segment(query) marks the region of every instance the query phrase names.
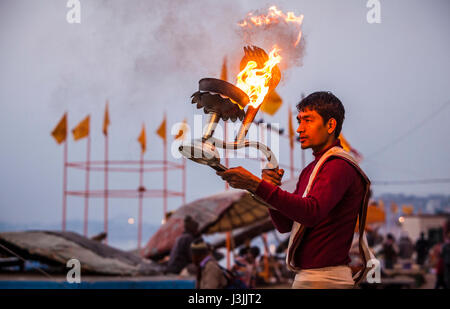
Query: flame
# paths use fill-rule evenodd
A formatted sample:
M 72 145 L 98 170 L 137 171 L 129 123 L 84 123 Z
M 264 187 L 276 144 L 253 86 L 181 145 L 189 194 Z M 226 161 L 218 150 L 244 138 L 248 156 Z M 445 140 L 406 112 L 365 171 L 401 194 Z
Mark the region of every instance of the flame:
M 269 59 L 264 63 L 264 67 L 259 69 L 257 67 L 257 63 L 254 61 L 248 61 L 246 66 L 237 76 L 237 82 L 236 86 L 242 90 L 249 96 L 250 100 L 249 105 L 250 105 L 256 108 L 262 103 L 269 90 L 269 84 L 272 78 L 272 68 L 280 62 L 282 58 L 278 53 L 280 51 L 277 46 L 274 46 L 272 50 L 269 54 Z
M 270 24 L 277 24 L 281 22 L 292 23 L 298 27 L 299 31 L 294 46 L 295 48 L 299 43 L 302 36 L 301 26 L 303 21 L 304 16 L 302 15 L 296 16 L 294 12 L 288 12 L 285 14 L 275 6 L 271 6 L 268 10 L 268 12 L 265 16 L 264 14 L 256 16 L 253 15 L 253 12 L 248 13 L 246 19 L 245 19 L 237 24 L 241 27 L 262 26 L 272 25 Z

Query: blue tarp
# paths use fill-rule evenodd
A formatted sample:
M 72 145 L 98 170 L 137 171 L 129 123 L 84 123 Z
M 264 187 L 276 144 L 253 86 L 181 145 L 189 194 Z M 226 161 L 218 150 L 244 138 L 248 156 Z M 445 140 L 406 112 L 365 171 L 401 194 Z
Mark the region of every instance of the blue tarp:
M 8 281 L 0 281 L 0 289 L 195 289 L 195 280 L 189 280 L 145 281 L 108 281 L 88 282 L 74 283 L 51 281 Z

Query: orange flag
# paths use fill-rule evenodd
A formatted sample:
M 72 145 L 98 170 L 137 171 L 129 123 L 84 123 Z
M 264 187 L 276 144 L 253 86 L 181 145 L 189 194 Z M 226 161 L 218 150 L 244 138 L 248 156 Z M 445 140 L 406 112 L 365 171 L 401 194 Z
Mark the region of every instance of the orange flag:
M 109 112 L 108 107 L 109 103 L 110 102 L 106 101 L 105 111 L 104 116 L 103 129 L 103 133 L 106 137 L 108 134 L 108 127 L 110 123 Z
M 395 214 L 397 213 L 398 209 L 398 207 L 396 203 L 392 202 L 391 205 L 391 212 Z
M 366 223 L 368 224 L 372 223 L 385 222 L 386 220 L 386 216 L 384 210 L 383 210 L 375 204 L 373 204 L 368 206 L 367 213 Z
M 220 79 L 226 81 L 227 81 L 227 59 L 228 58 L 224 57 L 221 71 Z
M 370 225 L 372 224 L 379 223 L 384 223 L 386 220 L 386 215 L 384 211 L 375 203 L 374 205 L 373 203 L 368 205 L 366 217 L 366 225 L 365 230 L 370 229 Z M 357 222 L 355 229 L 355 232 L 358 232 L 359 228 L 359 219 L 358 217 Z
M 76 141 L 83 138 L 88 136 L 89 135 L 90 125 L 90 116 L 88 115 L 85 119 L 80 122 L 72 131 L 75 142 Z
M 269 92 L 265 98 L 261 106 L 260 110 L 267 114 L 271 115 L 272 116 L 276 113 L 281 106 L 282 104 L 282 99 L 274 89 L 273 91 Z
M 65 113 L 59 122 L 51 133 L 51 134 L 54 138 L 58 144 L 60 144 L 66 140 L 67 136 L 67 113 Z
M 177 140 L 179 139 L 184 140 L 188 131 L 188 128 L 187 121 L 185 118 L 182 124 L 181 124 L 178 132 L 175 136 L 174 139 Z
M 294 147 L 294 142 L 295 132 L 293 126 L 292 117 L 292 113 L 290 105 L 288 108 L 288 114 L 289 134 L 289 141 L 291 149 Z
M 339 139 L 344 150 L 353 154 L 358 163 L 359 163 L 362 161 L 363 157 L 356 149 L 354 149 L 344 137 L 342 133 L 340 133 L 339 138 Z
M 163 140 L 166 140 L 166 117 L 164 114 L 164 119 L 160 125 L 156 132 L 158 136 L 159 135 Z
M 346 140 L 342 134 L 342 132 L 339 136 L 340 141 L 342 146 L 345 151 L 350 152 L 352 148 L 351 147 L 347 140 Z
M 378 202 L 378 207 L 382 210 L 383 210 L 384 212 L 385 208 L 383 200 L 380 199 Z
M 146 150 L 146 140 L 145 123 L 144 125 L 143 123 L 142 128 L 140 135 L 137 140 L 141 145 L 141 149 L 143 154 Z
M 402 205 L 402 213 L 405 215 L 412 215 L 414 211 L 414 209 L 413 205 Z

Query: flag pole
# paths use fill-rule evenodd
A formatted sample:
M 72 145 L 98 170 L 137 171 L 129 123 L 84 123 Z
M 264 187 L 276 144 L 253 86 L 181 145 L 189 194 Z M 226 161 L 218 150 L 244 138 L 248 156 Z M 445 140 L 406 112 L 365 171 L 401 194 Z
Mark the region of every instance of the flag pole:
M 290 179 L 294 179 L 294 148 L 295 136 L 294 129 L 292 123 L 292 115 L 291 106 L 288 106 L 288 113 L 289 133 L 289 137 L 290 157 Z
M 227 269 L 231 269 L 230 255 L 231 247 L 231 232 L 230 230 L 226 232 L 226 249 L 227 253 L 226 258 L 226 267 Z
M 303 149 L 301 149 L 301 155 L 302 165 L 302 169 L 304 169 L 306 165 L 305 150 Z M 305 97 L 305 95 L 303 92 L 301 95 L 301 99 L 302 101 Z
M 163 160 L 163 208 L 163 219 L 165 223 L 167 219 L 167 145 L 166 136 L 163 140 L 164 155 Z
M 87 138 L 87 152 L 86 171 L 85 192 L 85 197 L 84 218 L 84 236 L 87 237 L 88 235 L 88 222 L 89 192 L 89 183 L 90 163 L 90 156 L 91 136 L 89 131 Z
M 221 70 L 220 79 L 226 81 L 227 81 L 227 56 L 224 56 Z M 224 139 L 225 143 L 228 142 L 228 121 L 224 121 Z M 229 168 L 229 166 L 228 150 L 226 146 L 224 150 L 225 162 L 225 167 Z M 225 190 L 229 190 L 229 186 L 228 182 L 225 182 Z
M 66 138 L 64 142 L 63 161 L 64 161 L 63 172 L 63 203 L 62 224 L 62 231 L 66 231 L 66 226 L 67 206 L 67 171 L 68 151 L 68 139 Z
M 108 152 L 109 148 L 108 141 L 108 134 L 105 134 L 105 156 L 104 177 L 104 232 L 106 235 L 105 242 L 107 245 L 108 241 Z
M 228 124 L 228 121 L 224 121 L 224 142 L 227 143 L 228 139 L 228 132 L 227 128 Z M 224 150 L 225 162 L 225 167 L 228 168 L 229 166 L 228 150 L 226 146 Z M 228 182 L 225 181 L 225 190 L 228 190 L 229 188 L 229 186 Z
M 186 164 L 186 157 L 183 156 L 183 161 L 182 174 L 183 172 L 182 179 L 182 183 L 183 201 L 183 205 L 187 204 L 186 203 L 186 179 L 187 181 L 186 169 L 187 165 Z
M 260 236 L 262 236 L 262 240 L 264 245 L 264 255 L 263 259 L 264 267 L 264 271 L 263 271 L 265 279 L 268 280 L 270 275 L 270 270 L 269 259 L 270 251 L 268 245 L 267 233 L 264 233 Z
M 145 152 L 141 151 L 140 164 L 140 175 L 139 196 L 139 200 L 138 221 L 138 249 L 141 250 L 142 232 L 142 227 L 143 207 L 143 189 L 144 191 L 143 184 L 143 159 L 144 153 Z
M 294 179 L 295 175 L 294 177 L 294 150 L 292 146 L 290 144 L 290 171 L 291 179 Z

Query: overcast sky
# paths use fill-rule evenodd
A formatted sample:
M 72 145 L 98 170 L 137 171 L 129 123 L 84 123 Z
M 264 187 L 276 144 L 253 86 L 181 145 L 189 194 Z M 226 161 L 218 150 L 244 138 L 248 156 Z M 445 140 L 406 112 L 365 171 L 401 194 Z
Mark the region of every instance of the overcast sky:
M 190 95 L 196 91 L 198 80 L 203 77 L 218 77 L 223 56 L 227 55 L 233 74 L 244 44 L 235 24 L 251 10 L 264 9 L 275 3 L 282 10 L 303 14 L 304 55 L 300 65 L 283 72 L 283 80 L 277 88 L 285 103 L 274 117 L 264 115 L 265 120 L 286 127 L 288 105 L 294 109 L 302 94 L 320 90 L 329 90 L 336 94 L 344 104 L 346 111 L 343 133 L 351 144 L 366 157 L 361 166 L 372 181 L 414 180 L 449 177 L 450 61 L 449 56 L 450 2 L 446 0 L 411 0 L 381 1 L 381 24 L 368 24 L 366 17 L 368 9 L 364 0 L 335 1 L 331 0 L 261 1 L 81 1 L 81 24 L 69 24 L 66 20 L 66 1 L 34 1 L 2 0 L 0 4 L 0 175 L 0 221 L 24 223 L 30 222 L 53 223 L 61 221 L 63 147 L 56 144 L 49 134 L 66 110 L 69 115 L 69 129 L 73 127 L 87 115 L 91 114 L 92 160 L 103 160 L 103 138 L 101 130 L 105 100 L 110 100 L 110 160 L 138 160 L 140 149 L 137 140 L 142 123 L 146 124 L 148 145 L 145 160 L 157 160 L 162 158 L 162 142 L 154 133 L 167 111 L 169 126 L 186 118 L 191 125 L 196 111 L 189 101 Z M 222 191 L 225 185 L 210 168 L 188 162 L 187 201 Z M 450 183 L 442 184 L 373 186 L 375 195 L 387 192 L 423 195 L 434 193 L 450 194 Z M 137 200 L 111 200 L 110 217 L 126 220 L 137 215 Z M 144 202 L 144 222 L 158 224 L 162 217 L 162 200 L 152 199 Z M 110 187 L 134 189 L 138 184 L 138 177 L 120 174 L 110 177 Z M 69 137 L 69 161 L 85 160 L 86 140 L 75 142 Z M 83 215 L 84 199 L 68 197 L 68 219 L 80 219 Z M 70 170 L 69 175 L 69 190 L 84 189 L 84 173 Z M 103 200 L 93 199 L 90 204 L 90 219 L 103 220 Z M 144 176 L 147 188 L 161 188 L 161 176 L 156 174 Z M 181 173 L 171 172 L 169 179 L 172 191 L 181 189 Z M 102 189 L 103 173 L 92 173 L 91 189 Z M 280 160 L 288 163 L 288 142 L 282 140 Z M 243 160 L 232 161 L 258 173 L 258 166 Z M 182 201 L 174 197 L 169 203 L 169 209 L 176 209 Z M 300 152 L 297 148 L 295 162 L 300 167 Z M 311 150 L 307 150 L 307 162 L 311 161 Z

